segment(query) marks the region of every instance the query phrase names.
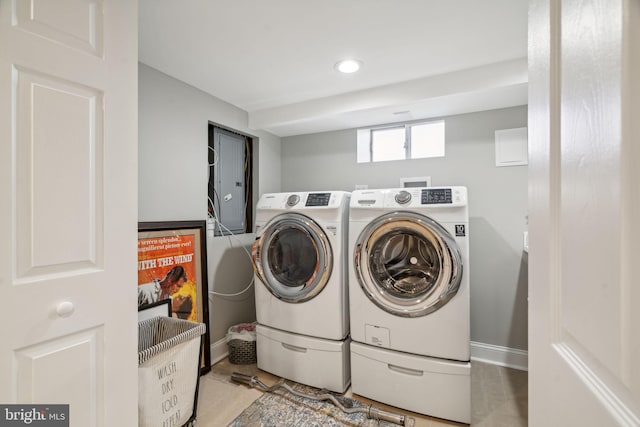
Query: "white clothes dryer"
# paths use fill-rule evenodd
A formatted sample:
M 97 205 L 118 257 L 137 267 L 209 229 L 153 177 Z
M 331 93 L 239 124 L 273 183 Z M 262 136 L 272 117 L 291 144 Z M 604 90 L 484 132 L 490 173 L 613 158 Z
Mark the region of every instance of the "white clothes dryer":
M 359 190 L 352 193 L 349 226 L 349 291 L 351 334 L 352 391 L 381 402 L 428 415 L 470 423 L 470 332 L 468 214 L 467 192 L 465 187 L 429 187 L 374 190 Z
M 348 336 L 349 332 L 346 248 L 350 193 L 341 191 L 323 191 L 319 192 L 274 193 L 261 196 L 256 209 L 256 239 L 253 249 L 253 258 L 256 278 L 255 289 L 256 312 L 258 324 L 257 333 L 258 367 L 283 377 L 316 387 L 343 392 L 349 384 L 349 355 Z

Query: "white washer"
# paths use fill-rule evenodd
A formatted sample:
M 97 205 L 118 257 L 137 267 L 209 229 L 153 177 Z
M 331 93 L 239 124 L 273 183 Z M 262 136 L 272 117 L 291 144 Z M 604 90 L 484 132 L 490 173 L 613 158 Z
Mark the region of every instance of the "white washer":
M 256 240 L 252 251 L 256 274 L 255 299 L 258 325 L 257 334 L 258 367 L 282 377 L 316 387 L 343 392 L 349 384 L 349 332 L 346 248 L 350 193 L 339 191 L 279 193 L 266 194 L 261 197 L 256 208 Z
M 465 187 L 430 187 L 375 190 L 358 190 L 352 193 L 350 208 L 349 235 L 349 296 L 351 331 L 351 378 L 353 392 L 391 405 L 432 416 L 470 423 L 470 325 L 468 219 L 467 192 Z

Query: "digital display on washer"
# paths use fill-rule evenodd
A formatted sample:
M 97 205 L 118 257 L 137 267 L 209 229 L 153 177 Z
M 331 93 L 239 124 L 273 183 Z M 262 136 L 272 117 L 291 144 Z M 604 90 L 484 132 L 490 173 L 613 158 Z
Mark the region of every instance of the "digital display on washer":
M 331 194 L 332 193 L 310 193 L 307 198 L 305 206 L 328 206 Z
M 421 204 L 448 204 L 452 203 L 452 196 L 451 189 L 423 189 L 421 193 Z

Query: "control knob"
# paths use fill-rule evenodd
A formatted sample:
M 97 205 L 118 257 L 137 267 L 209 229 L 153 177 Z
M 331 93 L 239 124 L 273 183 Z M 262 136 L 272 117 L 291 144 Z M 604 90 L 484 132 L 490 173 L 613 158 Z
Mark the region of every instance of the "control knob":
M 296 194 L 292 194 L 294 195 L 290 195 L 287 200 L 287 205 L 291 207 L 295 206 L 300 200 L 300 197 Z
M 411 199 L 411 194 L 407 191 L 403 190 L 396 194 L 395 199 L 396 202 L 400 204 L 404 204 L 408 203 Z

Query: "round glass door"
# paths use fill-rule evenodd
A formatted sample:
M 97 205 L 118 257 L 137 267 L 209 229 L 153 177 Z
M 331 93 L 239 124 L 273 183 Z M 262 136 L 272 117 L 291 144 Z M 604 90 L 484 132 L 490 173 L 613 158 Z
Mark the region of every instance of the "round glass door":
M 262 234 L 254 242 L 253 259 L 258 277 L 274 296 L 287 302 L 298 303 L 307 301 L 314 297 L 323 289 L 330 277 L 332 266 L 332 254 L 330 245 L 324 232 L 316 222 L 301 214 L 290 213 L 281 215 L 275 218 L 266 225 Z
M 405 317 L 419 317 L 434 312 L 444 305 L 456 294 L 461 282 L 463 266 L 459 249 L 453 237 L 439 224 L 428 217 L 410 212 L 394 212 L 379 217 L 370 223 L 363 231 L 356 242 L 354 262 L 359 284 L 369 299 L 379 307 L 392 314 Z

